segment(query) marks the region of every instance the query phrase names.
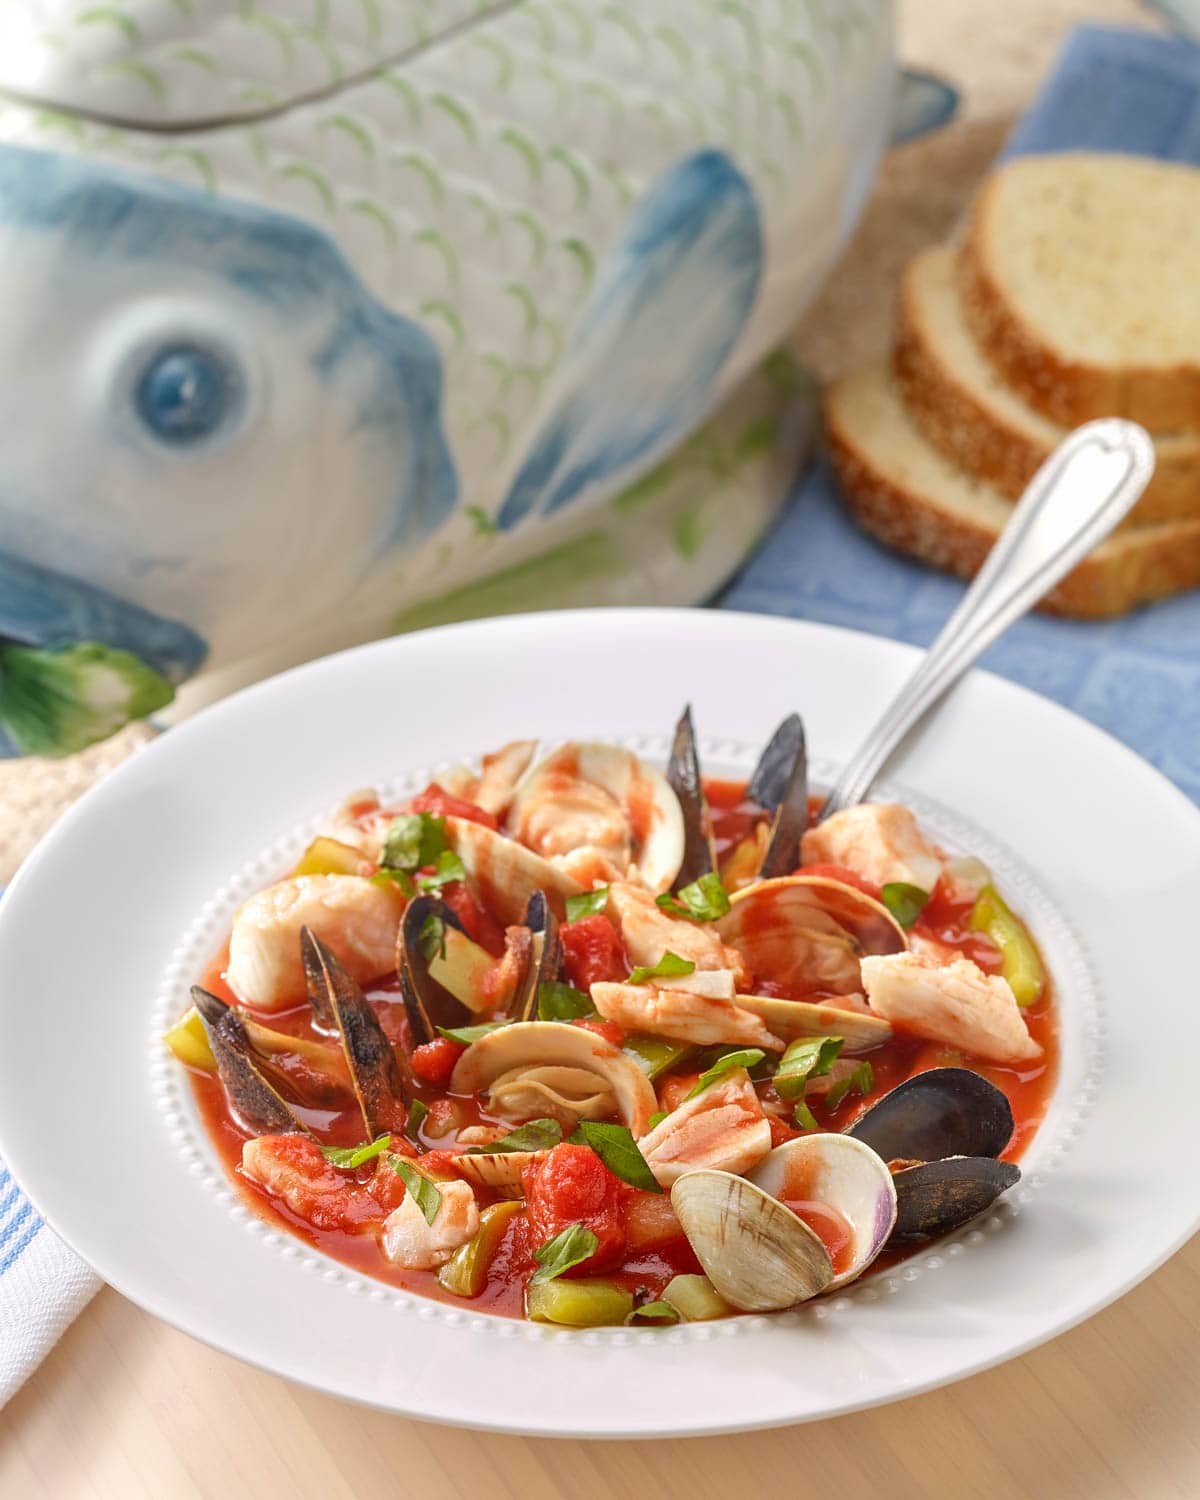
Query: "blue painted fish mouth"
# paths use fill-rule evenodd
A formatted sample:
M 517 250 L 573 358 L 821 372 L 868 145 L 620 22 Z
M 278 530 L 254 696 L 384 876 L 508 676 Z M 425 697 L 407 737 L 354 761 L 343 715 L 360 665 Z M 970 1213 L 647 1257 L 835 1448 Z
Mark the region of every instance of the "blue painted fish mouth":
M 176 686 L 195 673 L 209 651 L 204 638 L 184 623 L 156 614 L 72 576 L 44 568 L 0 551 L 0 642 L 45 649 L 66 647 L 89 641 L 129 653 Z

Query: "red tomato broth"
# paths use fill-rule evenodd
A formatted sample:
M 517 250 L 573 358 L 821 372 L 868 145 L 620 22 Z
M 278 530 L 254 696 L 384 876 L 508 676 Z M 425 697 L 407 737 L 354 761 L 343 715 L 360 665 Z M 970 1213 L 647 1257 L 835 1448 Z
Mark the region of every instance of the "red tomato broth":
M 1016 1067 L 985 1062 L 941 1044 L 896 1032 L 890 1041 L 865 1056 L 874 1074 L 868 1095 L 851 1094 L 831 1109 L 817 1096 L 807 1101 L 821 1129 L 844 1130 L 878 1099 L 912 1075 L 937 1067 L 968 1066 L 1008 1095 L 1016 1128 L 1003 1159 L 1018 1161 L 1045 1118 L 1059 1068 L 1059 1026 L 1049 977 L 1041 997 L 1023 1012 L 1031 1035 L 1043 1049 L 1040 1059 Z M 250 1136 L 232 1116 L 223 1087 L 214 1073 L 187 1069 L 203 1126 L 243 1198 L 260 1216 L 365 1276 L 452 1305 L 465 1306 L 468 1300 L 443 1290 L 435 1272 L 398 1268 L 384 1257 L 374 1234 L 318 1229 L 240 1173 L 242 1146 Z M 508 1226 L 489 1268 L 484 1290 L 468 1304 L 474 1309 L 517 1318 L 524 1317 L 524 1286 L 535 1267 L 528 1217 L 522 1212 Z M 991 942 L 968 927 L 970 903 L 954 904 L 940 885 L 911 931 L 962 952 L 987 972 L 999 972 L 1001 958 Z M 685 1238 L 627 1254 L 621 1264 L 603 1275 L 647 1300 L 659 1297 L 673 1276 L 702 1269 Z M 718 859 L 723 860 L 764 815 L 762 809 L 746 800 L 744 782 L 705 780 Z M 837 1273 L 844 1269 L 850 1253 L 850 1228 L 835 1210 L 808 1197 L 802 1184 L 789 1182 L 781 1199 L 823 1239 Z M 447 1102 L 457 1121 L 445 1135 L 433 1136 L 422 1126 L 419 1145 L 429 1152 L 453 1147 L 459 1131 L 473 1124 L 496 1124 L 474 1097 L 454 1096 L 418 1080 L 413 1096 L 429 1106 Z M 356 1107 L 333 1110 L 296 1105 L 296 1113 L 326 1144 L 352 1146 L 363 1142 L 363 1123 Z M 396 982 L 376 986 L 368 993 L 390 1042 L 407 1050 L 412 1039 Z M 462 884 L 448 886 L 442 893 L 494 951 L 500 949 L 501 926 Z M 328 1043 L 330 1039 L 314 1028 L 310 1008 L 303 1003 L 286 1010 L 254 1013 L 274 1031 Z M 614 942 L 581 944 L 576 959 L 580 980 L 589 966 L 616 968 L 621 938 L 612 928 Z M 237 1002 L 223 977 L 229 959 L 226 943 L 200 982 L 228 1004 Z M 875 1269 L 886 1269 L 906 1259 L 911 1252 L 903 1249 L 880 1257 Z M 481 1208 L 497 1199 L 483 1190 L 477 1190 Z M 811 990 L 789 998 L 819 999 L 821 993 Z M 579 929 L 592 922 L 610 923 L 602 916 L 573 924 Z M 850 882 L 874 894 L 868 883 L 855 877 Z M 368 1180 L 373 1163 L 358 1173 L 360 1181 Z M 672 1075 L 658 1079 L 659 1094 Z M 820 803 L 811 798 L 810 817 Z M 771 986 L 755 986 L 770 995 Z

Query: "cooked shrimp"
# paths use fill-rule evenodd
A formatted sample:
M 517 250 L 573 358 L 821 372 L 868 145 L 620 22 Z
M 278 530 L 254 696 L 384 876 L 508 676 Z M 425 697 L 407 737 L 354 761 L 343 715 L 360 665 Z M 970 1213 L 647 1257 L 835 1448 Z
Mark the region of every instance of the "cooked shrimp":
M 830 863 L 843 866 L 877 885 L 895 882 L 910 883 L 927 892 L 932 891 L 942 870 L 942 861 L 923 836 L 911 811 L 901 805 L 864 803 L 840 811 L 805 833 L 801 843 L 801 864 Z
M 606 866 L 624 873 L 633 855 L 630 825 L 619 802 L 605 789 L 564 771 L 544 771 L 521 799 L 511 831 L 526 846 L 550 861 L 583 851 L 605 860 Z
M 761 1019 L 731 1001 L 653 985 L 635 985 L 600 982 L 591 986 L 591 997 L 600 1015 L 630 1031 L 643 1032 L 700 1045 L 725 1044 L 755 1046 L 782 1052 L 785 1044 L 769 1030 Z
M 723 943 L 711 927 L 669 916 L 656 905 L 653 894 L 626 881 L 610 885 L 607 910 L 619 928 L 627 954 L 634 966 L 654 967 L 668 951 L 694 963 L 698 970 L 733 970 L 738 987 L 744 987 L 749 975 L 740 951 Z
M 388 1217 L 384 1225 L 381 1243 L 384 1253 L 390 1261 L 407 1269 L 426 1270 L 437 1268 L 446 1262 L 456 1249 L 473 1237 L 479 1227 L 480 1217 L 473 1190 L 467 1182 L 459 1180 L 437 1182 L 440 1203 L 432 1223 L 428 1222 L 411 1194 L 407 1193 L 400 1204 Z
M 667 1189 L 683 1172 L 705 1167 L 740 1174 L 755 1167 L 771 1150 L 771 1129 L 760 1101 L 745 1069 L 737 1069 L 680 1105 L 639 1141 L 639 1147 L 659 1184 Z
M 282 1202 L 294 1213 L 317 1228 L 359 1233 L 381 1226 L 396 1198 L 392 1189 L 392 1202 L 376 1190 L 376 1178 L 363 1185 L 328 1163 L 314 1140 L 299 1133 L 246 1140 L 243 1147 L 241 1170 L 246 1177 Z M 385 1191 L 390 1187 L 385 1178 L 380 1184 Z M 393 1172 L 389 1174 L 397 1184 L 401 1181 Z
M 1000 976 L 989 976 L 965 956 L 945 965 L 919 953 L 909 953 L 863 958 L 862 975 L 869 1002 L 875 1013 L 925 1038 L 940 1041 L 995 1062 L 1023 1061 L 1040 1056 L 1042 1049 L 1030 1036 L 1009 984 Z
M 251 897 L 235 914 L 230 942 L 230 959 L 226 978 L 239 999 L 252 1006 L 269 1010 L 280 1009 L 305 998 L 305 978 L 301 954 L 300 929 L 307 924 L 331 949 L 359 983 L 381 976 L 394 967 L 396 934 L 404 904 L 401 893 L 392 883 L 378 885 L 354 875 L 313 875 L 282 880 Z

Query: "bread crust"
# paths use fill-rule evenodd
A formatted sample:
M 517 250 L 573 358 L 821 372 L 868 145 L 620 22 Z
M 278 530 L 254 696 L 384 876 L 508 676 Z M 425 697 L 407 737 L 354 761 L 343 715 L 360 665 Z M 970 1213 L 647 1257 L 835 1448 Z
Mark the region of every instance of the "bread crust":
M 997 273 L 988 249 L 1003 167 L 985 182 L 976 199 L 960 254 L 961 290 L 964 314 L 974 337 L 1003 375 L 1007 384 L 1038 411 L 1067 428 L 1104 416 L 1124 416 L 1144 424 L 1151 432 L 1164 433 L 1200 427 L 1200 364 L 1102 367 L 1071 359 L 1050 347 L 1027 322 Z
M 965 472 L 994 486 L 1005 497 L 1016 501 L 1056 444 L 1016 425 L 977 397 L 939 350 L 936 335 L 925 316 L 918 285 L 921 256 L 907 267 L 901 285 L 898 344 L 895 353 L 895 372 L 910 414 L 926 439 Z M 1173 436 L 1157 445 L 1157 469 L 1144 495 L 1120 529 L 1154 522 L 1200 517 L 1200 436 L 1193 439 Z
M 846 505 L 860 525 L 884 544 L 928 564 L 963 577 L 973 576 L 983 563 L 1000 530 L 949 508 L 934 497 L 921 494 L 886 473 L 844 412 L 838 399 L 846 381 L 830 386 L 824 405 L 828 450 Z M 1044 612 L 1080 618 L 1112 618 L 1144 604 L 1200 585 L 1200 519 L 1139 528 L 1101 546 L 1063 580 L 1037 607 Z

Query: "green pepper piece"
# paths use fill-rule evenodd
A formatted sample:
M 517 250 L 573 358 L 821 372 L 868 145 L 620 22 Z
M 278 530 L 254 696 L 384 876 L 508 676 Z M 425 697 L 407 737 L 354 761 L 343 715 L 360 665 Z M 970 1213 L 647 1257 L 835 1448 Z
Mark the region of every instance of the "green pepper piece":
M 679 1274 L 674 1277 L 661 1294 L 662 1300 L 670 1303 L 686 1321 L 705 1321 L 729 1315 L 736 1311 L 719 1294 L 707 1277 L 697 1274 Z
M 443 1289 L 461 1297 L 476 1297 L 484 1290 L 489 1266 L 497 1251 L 507 1227 L 524 1206 L 520 1200 L 504 1200 L 484 1209 L 480 1216 L 480 1225 L 474 1236 L 457 1250 L 438 1272 L 438 1280 Z
M 625 1036 L 621 1047 L 644 1070 L 651 1082 L 688 1057 L 696 1050 L 692 1045 L 662 1038 L 639 1034 Z
M 986 885 L 980 893 L 970 915 L 970 927 L 988 937 L 1000 952 L 1003 977 L 1007 980 L 1019 1006 L 1026 1007 L 1035 1001 L 1042 992 L 1045 981 L 1044 967 L 1032 937 L 1022 921 L 1013 913 L 992 885 Z
M 557 1279 L 528 1285 L 526 1292 L 526 1315 L 530 1320 L 579 1327 L 622 1325 L 634 1308 L 633 1293 L 613 1282 L 597 1278 L 570 1279 Z

